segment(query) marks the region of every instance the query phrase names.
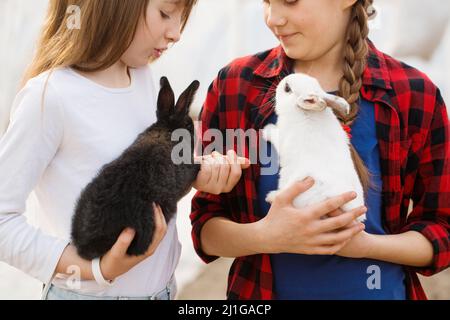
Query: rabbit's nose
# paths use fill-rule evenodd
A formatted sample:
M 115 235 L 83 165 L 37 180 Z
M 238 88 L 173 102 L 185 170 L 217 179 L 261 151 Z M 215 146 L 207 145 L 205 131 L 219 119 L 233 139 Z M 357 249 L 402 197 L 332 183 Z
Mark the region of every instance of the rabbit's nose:
M 309 94 L 311 95 L 301 96 L 297 99 L 297 106 L 305 110 L 316 111 L 323 111 L 327 106 L 326 102 L 321 98 L 317 95 Z

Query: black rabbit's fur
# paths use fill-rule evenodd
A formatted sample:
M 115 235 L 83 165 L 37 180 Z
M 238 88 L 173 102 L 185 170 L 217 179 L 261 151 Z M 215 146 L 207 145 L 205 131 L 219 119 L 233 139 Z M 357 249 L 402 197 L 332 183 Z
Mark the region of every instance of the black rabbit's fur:
M 127 251 L 128 255 L 141 255 L 147 250 L 152 240 L 155 226 L 152 202 L 160 205 L 167 222 L 174 216 L 177 208 L 177 202 L 189 192 L 200 168 L 200 164 L 194 164 L 193 154 L 194 148 L 194 127 L 193 122 L 189 115 L 189 108 L 199 85 L 198 81 L 193 82 L 180 97 L 176 105 L 173 92 L 167 79 L 163 76 L 157 104 L 157 122 L 140 134 L 132 145 L 124 151 L 120 157 L 102 168 L 97 176 L 83 190 L 77 202 L 72 222 L 72 242 L 75 246 L 80 256 L 86 259 L 92 259 L 102 256 L 111 249 L 121 232 L 128 227 L 136 231 L 135 237 Z M 180 141 L 172 141 L 172 132 L 177 129 L 185 129 L 189 131 L 191 148 L 190 163 L 175 164 L 171 159 L 172 149 Z

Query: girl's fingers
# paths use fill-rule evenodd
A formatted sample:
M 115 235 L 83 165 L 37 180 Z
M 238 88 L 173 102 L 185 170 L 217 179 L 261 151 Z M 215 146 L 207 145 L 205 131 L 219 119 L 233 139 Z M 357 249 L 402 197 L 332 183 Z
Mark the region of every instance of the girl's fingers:
M 340 244 L 352 238 L 358 233 L 364 230 L 364 224 L 358 224 L 350 228 L 334 233 L 322 234 L 317 237 L 317 245 L 322 245 L 331 246 Z
M 238 166 L 242 169 L 246 169 L 250 167 L 251 163 L 249 159 L 244 157 L 239 157 L 235 151 L 236 150 L 230 149 L 227 153 L 226 157 L 227 157 L 230 162 L 230 164 L 235 165 L 240 165 Z
M 206 158 L 201 166 L 201 170 L 199 173 L 200 179 L 202 180 L 201 183 L 206 185 L 207 184 L 211 182 L 212 178 L 212 165 L 207 162 Z
M 211 193 L 218 194 L 231 191 L 240 179 L 242 172 L 242 168 L 247 168 L 250 164 L 249 159 L 237 157 L 236 152 L 230 150 L 226 156 L 215 151 L 210 155 L 202 157 L 202 164 L 200 172 L 194 185 L 198 189 Z
M 215 184 L 217 180 L 216 174 L 217 176 L 217 171 L 215 171 L 214 164 L 214 159 L 210 156 L 204 156 L 202 161 L 201 170 L 198 177 L 197 176 L 198 183 L 197 188 L 198 186 L 201 190 L 205 190 L 205 189 L 209 190 L 210 186 L 211 185 L 215 185 Z
M 341 215 L 345 212 L 343 211 L 339 208 L 340 209 L 337 209 L 328 213 L 327 216 L 330 217 L 336 217 Z
M 204 157 L 202 156 L 194 156 L 194 164 L 202 164 L 204 159 Z
M 212 171 L 211 179 L 210 180 L 208 184 L 212 185 L 216 185 L 218 182 L 220 174 L 220 165 L 213 155 L 211 157 L 207 158 L 207 163 L 210 164 Z
M 249 159 L 243 157 L 239 157 L 237 158 L 237 162 L 241 167 L 241 169 L 246 169 L 250 167 L 251 163 Z
M 364 206 L 357 208 L 342 214 L 339 216 L 322 219 L 318 221 L 318 227 L 317 231 L 320 233 L 329 232 L 334 230 L 338 230 L 345 227 L 349 225 L 354 221 L 360 216 L 367 212 L 367 208 Z
M 234 187 L 240 179 L 242 172 L 241 166 L 238 162 L 237 156 L 233 149 L 227 152 L 227 159 L 230 165 L 230 170 L 228 178 L 226 185 L 226 192 L 230 192 Z
M 278 196 L 277 197 L 280 202 L 286 205 L 290 205 L 292 206 L 295 198 L 302 193 L 306 191 L 314 185 L 314 180 L 311 178 L 302 181 L 298 181 L 294 183 L 286 189 L 279 192 Z
M 219 167 L 219 171 L 217 183 L 221 190 L 219 191 L 223 191 L 227 183 L 228 178 L 230 171 L 230 166 L 228 162 L 226 157 L 217 152 L 213 152 L 214 161 L 215 160 Z
M 152 240 L 147 251 L 144 255 L 148 256 L 152 255 L 158 246 L 160 242 L 166 233 L 167 229 L 167 223 L 164 216 L 163 212 L 159 205 L 157 205 L 153 204 L 154 213 L 155 225 L 155 229 Z
M 130 228 L 125 228 L 121 233 L 113 246 L 110 251 L 112 256 L 116 259 L 119 259 L 126 255 L 128 249 L 135 236 L 135 232 L 134 230 Z
M 341 195 L 333 197 L 319 203 L 309 206 L 310 211 L 315 218 L 320 218 L 340 208 L 345 204 L 355 199 L 357 195 L 355 192 L 348 192 Z
M 200 170 L 195 181 L 194 182 L 193 186 L 198 190 L 202 190 L 204 186 L 208 184 L 210 182 L 212 175 L 212 167 L 206 163 L 206 157 L 201 157 L 201 165 Z
M 313 254 L 318 255 L 333 255 L 335 254 L 345 246 L 347 242 L 339 244 L 330 246 L 322 246 L 315 249 Z
M 167 223 L 164 216 L 163 211 L 159 205 L 153 204 L 153 205 L 155 212 L 156 218 L 155 216 L 156 221 L 155 230 L 158 235 L 161 235 L 166 233 L 167 227 Z

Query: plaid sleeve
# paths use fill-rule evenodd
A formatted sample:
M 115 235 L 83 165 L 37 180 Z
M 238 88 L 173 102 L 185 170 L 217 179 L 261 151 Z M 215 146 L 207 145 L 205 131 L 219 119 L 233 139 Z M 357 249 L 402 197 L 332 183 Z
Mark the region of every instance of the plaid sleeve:
M 401 232 L 412 231 L 417 231 L 424 235 L 432 244 L 434 252 L 434 258 L 431 266 L 423 268 L 413 268 L 413 270 L 423 275 L 430 276 L 439 272 L 447 268 L 450 264 L 450 179 L 449 154 L 450 147 L 449 134 L 449 123 L 448 116 L 445 104 L 438 90 L 437 90 L 429 133 L 426 139 L 423 153 L 421 158 L 412 196 L 414 206 L 412 211 L 408 218 L 408 222 Z
M 206 263 L 212 262 L 220 257 L 217 256 L 211 256 L 206 254 L 202 249 L 201 241 L 200 234 L 201 236 L 201 231 L 206 222 L 215 217 L 225 217 L 226 215 L 224 208 L 222 205 L 221 196 L 219 195 L 213 195 L 208 193 L 202 192 L 197 192 L 192 200 L 192 208 L 190 217 L 192 225 L 192 238 L 194 247 L 199 257 Z
M 204 262 L 209 263 L 217 259 L 219 257 L 206 255 L 202 249 L 200 237 L 202 228 L 206 222 L 215 217 L 226 217 L 227 215 L 223 205 L 222 195 L 215 195 L 203 192 L 197 192 L 193 197 L 190 217 L 192 226 L 192 238 L 194 247 L 198 255 Z M 211 128 L 219 128 L 219 114 L 220 100 L 218 87 L 220 79 L 220 72 L 219 77 L 215 79 L 209 88 L 206 99 L 200 114 L 201 128 L 199 132 L 202 138 L 205 131 Z M 209 144 L 202 140 L 201 143 L 204 148 Z

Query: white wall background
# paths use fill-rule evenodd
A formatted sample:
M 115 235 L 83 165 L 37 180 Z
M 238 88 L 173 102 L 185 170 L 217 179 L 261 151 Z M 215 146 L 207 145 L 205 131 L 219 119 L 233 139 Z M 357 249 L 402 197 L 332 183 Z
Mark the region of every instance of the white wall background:
M 166 74 L 172 83 L 175 91 L 178 95 L 194 78 L 200 80 L 202 85 L 195 103 L 196 112 L 198 112 L 208 87 L 220 68 L 236 57 L 257 52 L 275 46 L 277 42 L 264 25 L 261 0 L 200 0 L 180 43 L 176 45 L 154 65 L 155 79 Z M 380 49 L 417 67 L 428 74 L 433 81 L 441 88 L 446 101 L 450 103 L 450 82 L 447 78 L 450 73 L 450 0 L 375 0 L 379 10 L 379 16 L 372 24 L 371 38 Z M 0 62 L 1 66 L 0 79 L 0 136 L 7 128 L 10 107 L 17 90 L 24 68 L 31 58 L 35 40 L 40 28 L 45 12 L 47 0 L 0 0 Z M 178 225 L 180 239 L 183 245 L 183 252 L 177 272 L 180 290 L 202 270 L 203 265 L 192 250 L 189 218 L 191 193 L 179 203 Z M 39 298 L 41 284 L 18 271 L 5 265 L 0 262 L 0 299 L 34 299 Z M 33 217 L 33 199 L 30 198 L 27 215 Z

